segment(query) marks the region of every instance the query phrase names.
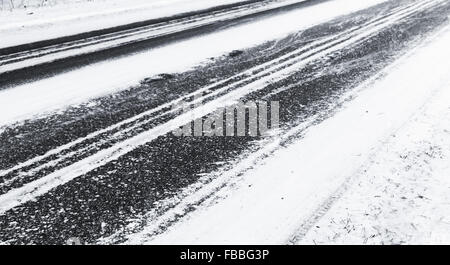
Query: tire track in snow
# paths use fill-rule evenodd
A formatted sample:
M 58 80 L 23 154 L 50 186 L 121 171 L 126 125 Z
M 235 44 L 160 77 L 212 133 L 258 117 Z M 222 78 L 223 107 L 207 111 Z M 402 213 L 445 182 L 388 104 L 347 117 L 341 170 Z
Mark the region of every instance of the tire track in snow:
M 0 74 L 18 70 L 24 68 L 67 58 L 114 48 L 130 44 L 144 41 L 185 31 L 224 21 L 229 21 L 287 6 L 297 4 L 306 0 L 265 0 L 265 1 L 248 4 L 214 12 L 177 19 L 173 21 L 159 23 L 134 29 L 123 30 L 118 32 L 105 34 L 98 36 L 35 49 L 27 51 L 4 55 L 0 55 Z
M 283 68 L 304 59 L 304 53 L 316 48 L 320 48 L 320 45 L 328 45 L 332 40 L 331 46 L 355 33 L 365 30 L 369 26 L 375 26 L 397 12 L 405 10 L 416 5 L 412 4 L 410 6 L 398 8 L 385 16 L 371 21 L 365 25 L 352 29 L 346 31 L 340 34 L 317 41 L 293 51 L 276 59 L 251 68 L 244 72 L 204 87 L 187 95 L 142 113 L 113 125 L 61 146 L 50 151 L 45 154 L 21 163 L 11 168 L 0 171 L 0 178 L 7 182 L 12 180 L 9 175 L 13 173 L 17 175 L 27 175 L 36 174 L 41 169 L 48 168 L 49 166 L 68 158 L 73 159 L 76 154 L 89 152 L 91 150 L 99 147 L 104 143 L 110 141 L 114 142 L 120 139 L 120 136 L 151 122 L 155 122 L 158 118 L 179 112 L 183 108 L 178 105 L 182 102 L 188 102 L 192 105 L 213 99 L 228 92 L 236 86 L 243 85 L 257 80 Z M 54 158 L 57 154 L 62 154 L 62 157 Z M 102 138 L 95 143 L 95 138 Z M 84 146 L 80 147 L 78 146 L 84 142 Z M 0 186 L 5 185 L 4 181 Z M 172 109 L 173 106 L 179 106 Z
M 364 28 L 358 29 L 351 33 L 350 36 L 345 35 L 333 40 L 310 47 L 310 49 L 302 52 L 299 56 L 289 59 L 270 68 L 263 68 L 261 76 L 257 79 L 253 80 L 249 83 L 244 83 L 237 87 L 229 85 L 216 90 L 204 100 L 211 100 L 204 105 L 199 107 L 191 113 L 187 113 L 179 116 L 161 125 L 158 125 L 147 131 L 138 134 L 70 165 L 29 183 L 19 188 L 11 190 L 0 196 L 0 215 L 11 209 L 44 194 L 50 190 L 90 171 L 114 160 L 136 148 L 157 138 L 158 136 L 166 134 L 191 120 L 205 115 L 213 111 L 219 106 L 223 106 L 231 104 L 235 101 L 251 92 L 259 90 L 265 87 L 269 81 L 280 80 L 293 71 L 310 62 L 318 59 L 331 52 L 335 51 L 362 41 L 382 29 L 390 26 L 398 21 L 426 8 L 434 6 L 441 1 L 422 1 L 391 15 Z

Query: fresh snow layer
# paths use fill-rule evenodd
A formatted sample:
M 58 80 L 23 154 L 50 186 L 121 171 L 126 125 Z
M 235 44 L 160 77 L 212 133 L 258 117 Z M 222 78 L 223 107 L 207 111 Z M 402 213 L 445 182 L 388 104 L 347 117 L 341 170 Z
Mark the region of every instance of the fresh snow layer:
M 359 87 L 358 97 L 346 103 L 342 110 L 320 124 L 309 128 L 301 140 L 283 149 L 278 150 L 261 165 L 239 177 L 240 182 L 220 191 L 219 199 L 207 201 L 162 234 L 152 237 L 142 233 L 130 236 L 128 243 L 175 244 L 279 244 L 305 242 L 310 244 L 316 238 L 322 243 L 338 242 L 343 243 L 353 242 L 364 243 L 367 237 L 374 236 L 369 242 L 386 243 L 449 242 L 449 142 L 450 74 L 450 52 L 447 48 L 450 42 L 450 26 L 446 28 L 384 71 L 378 81 Z M 397 163 L 399 154 L 404 163 Z
M 208 60 L 208 58 L 215 57 L 236 49 L 243 49 L 285 36 L 289 34 L 352 12 L 378 4 L 387 0 L 369 0 L 365 1 L 351 0 L 334 0 L 295 10 L 271 17 L 254 21 L 249 23 L 156 48 L 135 55 L 94 64 L 55 76 L 34 82 L 20 85 L 0 91 L 0 127 L 34 117 L 39 117 L 65 108 L 69 106 L 83 103 L 93 98 L 103 96 L 135 85 L 144 78 L 162 73 L 183 71 Z

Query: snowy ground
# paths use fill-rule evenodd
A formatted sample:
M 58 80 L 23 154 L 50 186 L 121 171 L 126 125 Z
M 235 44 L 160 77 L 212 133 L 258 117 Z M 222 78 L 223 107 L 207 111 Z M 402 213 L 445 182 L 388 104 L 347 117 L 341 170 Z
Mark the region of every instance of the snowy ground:
M 441 91 L 415 115 L 399 130 L 391 136 L 361 170 L 348 188 L 348 190 L 312 228 L 303 239 L 297 243 L 304 244 L 450 244 L 450 118 L 450 86 Z

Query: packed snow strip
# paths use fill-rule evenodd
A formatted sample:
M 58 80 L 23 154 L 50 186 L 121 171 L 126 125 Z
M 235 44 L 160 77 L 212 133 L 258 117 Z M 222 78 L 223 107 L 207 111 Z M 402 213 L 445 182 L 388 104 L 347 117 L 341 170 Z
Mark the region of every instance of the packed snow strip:
M 268 0 L 249 5 L 245 5 L 233 9 L 195 17 L 177 20 L 171 23 L 167 23 L 145 26 L 134 29 L 120 31 L 116 33 L 111 33 L 91 38 L 64 43 L 63 45 L 54 45 L 44 48 L 37 49 L 4 56 L 0 56 L 0 73 L 7 72 L 67 58 L 74 56 L 92 53 L 121 46 L 178 33 L 208 25 L 221 21 L 227 21 L 293 4 L 305 1 L 303 0 Z
M 0 91 L 0 127 L 34 117 L 42 117 L 67 107 L 80 104 L 93 98 L 103 96 L 129 87 L 137 84 L 144 78 L 162 73 L 184 71 L 208 60 L 208 58 L 215 57 L 236 49 L 243 49 L 285 36 L 289 34 L 332 19 L 385 1 L 386 0 L 370 0 L 366 1 L 348 0 L 335 0 L 304 8 L 294 10 L 290 12 L 214 33 L 168 45 L 124 58 L 98 63 L 52 77 Z M 176 57 L 176 61 L 168 59 Z M 239 42 L 233 41 L 239 38 Z M 317 16 L 318 12 L 322 16 Z
M 129 0 L 99 0 L 94 1 L 80 1 L 39 8 L 28 8 L 24 10 L 18 9 L 11 12 L 0 12 L 0 33 L 2 40 L 0 44 L 0 48 L 14 46 L 42 40 L 50 39 L 118 26 L 146 20 L 176 15 L 182 13 L 200 10 L 222 5 L 241 2 L 244 0 Z
M 106 164 L 151 141 L 162 135 L 166 134 L 183 125 L 190 120 L 199 118 L 212 112 L 218 108 L 233 104 L 239 99 L 248 94 L 259 90 L 267 86 L 268 82 L 275 82 L 284 78 L 301 67 L 328 54 L 339 50 L 361 41 L 384 28 L 390 26 L 400 20 L 419 11 L 418 7 L 424 8 L 436 5 L 436 1 L 424 1 L 416 5 L 413 5 L 405 9 L 386 18 L 380 22 L 350 36 L 345 37 L 315 48 L 302 55 L 304 59 L 300 60 L 296 63 L 280 69 L 271 75 L 258 79 L 251 83 L 235 89 L 230 92 L 196 108 L 195 110 L 183 114 L 166 123 L 153 128 L 121 142 L 109 148 L 100 151 L 88 157 L 56 171 L 39 179 L 26 184 L 24 186 L 11 190 L 0 196 L 0 215 L 11 209 L 36 198 L 48 192 L 53 189 Z
M 323 207 L 323 201 L 332 205 L 335 193 L 350 178 L 361 172 L 361 168 L 371 163 L 371 159 L 390 137 L 394 133 L 399 132 L 409 123 L 414 126 L 412 117 L 423 110 L 424 105 L 431 106 L 435 114 L 441 112 L 433 121 L 441 124 L 436 130 L 448 130 L 448 118 L 441 120 L 436 119 L 448 113 L 450 52 L 446 48 L 450 42 L 450 27 L 448 26 L 428 42 L 403 58 L 385 72 L 385 77 L 369 86 L 361 88 L 357 98 L 347 103 L 341 111 L 331 118 L 314 127 L 309 128 L 302 139 L 289 147 L 277 151 L 261 165 L 242 176 L 239 185 L 222 191 L 224 199 L 198 206 L 196 210 L 174 225 L 166 233 L 153 237 L 131 237 L 131 242 L 146 242 L 152 244 L 286 244 L 297 235 L 316 222 L 322 211 L 326 211 L 328 207 Z M 431 184 L 436 190 L 435 203 L 429 204 L 428 211 L 435 211 L 430 219 L 420 217 L 420 209 L 412 212 L 414 220 L 428 220 L 424 223 L 435 228 L 435 234 L 448 226 L 445 214 L 448 210 L 440 212 L 442 208 L 448 206 L 448 196 L 443 196 L 444 191 L 448 193 L 448 170 L 448 158 L 441 160 L 437 157 L 435 176 L 440 179 Z M 333 217 L 362 216 L 365 204 L 364 198 L 358 192 L 356 196 L 351 194 L 322 224 L 326 228 L 340 228 L 339 224 L 333 225 Z M 393 216 L 398 219 L 383 219 L 381 224 L 369 223 L 382 228 L 391 226 L 390 229 L 398 228 L 395 222 L 399 221 L 406 225 L 409 221 L 402 218 L 402 208 L 397 209 L 393 206 L 392 212 L 383 214 L 381 218 Z M 419 171 L 415 178 L 419 182 L 409 179 L 404 181 L 413 182 L 416 187 L 421 185 L 420 176 L 423 172 Z M 440 131 L 439 136 L 444 137 L 448 146 L 448 131 Z M 325 233 L 319 238 L 325 244 L 329 234 Z M 371 183 L 365 183 L 361 189 L 366 188 L 371 192 Z M 372 199 L 368 203 L 374 202 L 373 207 L 380 206 Z M 389 197 L 380 198 L 389 204 Z M 316 233 L 309 236 L 309 241 L 315 237 Z M 356 211 L 346 212 L 347 207 Z M 374 164 L 376 169 L 384 166 Z M 375 194 L 383 197 L 390 194 Z M 415 207 L 406 203 L 404 207 Z M 393 179 L 401 181 L 398 176 Z M 442 183 L 445 187 L 437 187 Z M 441 96 L 446 98 L 437 100 Z M 354 202 L 361 199 L 361 203 Z M 389 185 L 385 179 L 384 184 Z M 377 185 L 374 189 L 379 190 Z

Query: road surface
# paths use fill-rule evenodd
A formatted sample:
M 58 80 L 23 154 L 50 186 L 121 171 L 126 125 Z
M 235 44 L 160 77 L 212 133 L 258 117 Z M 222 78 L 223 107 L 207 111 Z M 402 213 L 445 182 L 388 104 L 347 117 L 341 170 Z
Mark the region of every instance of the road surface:
M 251 48 L 231 52 L 187 71 L 150 76 L 128 89 L 93 99 L 84 104 L 3 126 L 0 136 L 0 242 L 11 244 L 64 244 L 70 237 L 77 237 L 86 243 L 124 243 L 130 234 L 138 233 L 150 225 L 156 224 L 165 211 L 184 201 L 186 188 L 209 183 L 211 173 L 232 170 L 236 162 L 261 151 L 269 153 L 301 139 L 303 130 L 328 118 L 341 108 L 343 95 L 374 76 L 425 38 L 446 24 L 450 13 L 450 2 L 434 0 L 408 1 L 410 0 L 384 2 L 289 35 L 281 39 L 271 40 Z M 1 57 L 5 90 L 12 89 L 15 83 L 34 82 L 43 78 L 37 72 L 54 68 L 59 69 L 70 68 L 73 61 L 72 50 L 78 56 L 105 48 L 124 49 L 128 53 L 137 47 L 123 46 L 131 35 L 134 41 L 160 36 L 154 25 L 128 30 L 38 48 Z M 280 128 L 268 137 L 181 137 L 174 135 L 173 131 L 195 119 L 201 118 L 233 102 L 259 100 L 280 102 Z M 180 24 L 195 28 L 211 20 L 239 27 L 235 17 L 247 16 L 259 10 L 244 6 L 198 15 L 198 21 L 190 17 L 168 22 L 167 28 Z M 163 233 L 187 213 L 195 210 L 195 204 L 171 221 L 161 224 L 155 233 Z M 181 114 L 183 101 L 196 106 L 190 113 Z M 24 65 L 34 67 L 26 74 L 20 70 Z M 306 6 L 288 6 L 292 10 Z M 268 16 L 284 15 L 280 13 L 264 14 Z M 172 200 L 174 205 L 160 204 Z M 223 22 L 223 16 L 233 21 Z M 46 63 L 61 58 L 59 62 Z M 171 29 L 163 34 L 173 33 Z M 114 53 L 104 52 L 103 56 Z M 156 235 L 149 233 L 148 238 Z

